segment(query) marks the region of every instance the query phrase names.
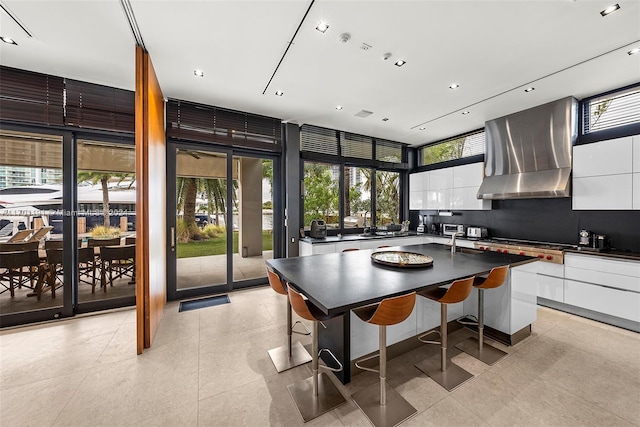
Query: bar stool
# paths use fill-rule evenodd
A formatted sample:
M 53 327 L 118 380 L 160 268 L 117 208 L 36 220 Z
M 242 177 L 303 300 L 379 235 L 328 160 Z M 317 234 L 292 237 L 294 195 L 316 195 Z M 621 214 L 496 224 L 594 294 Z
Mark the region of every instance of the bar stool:
M 478 289 L 478 311 L 477 322 L 461 321 L 462 324 L 478 325 L 478 338 L 471 337 L 457 344 L 455 347 L 461 350 L 475 358 L 491 366 L 507 355 L 507 353 L 488 344 L 484 344 L 484 338 L 483 334 L 484 326 L 484 290 L 500 287 L 505 282 L 508 272 L 508 266 L 500 266 L 492 269 L 486 278 L 479 277 L 475 279 L 474 288 Z
M 457 365 L 453 363 L 447 364 L 447 305 L 462 302 L 470 295 L 473 285 L 475 277 L 457 280 L 453 282 L 449 289 L 443 288 L 433 288 L 422 291 L 417 294 L 431 300 L 441 303 L 441 320 L 440 331 L 434 330 L 428 332 L 418 337 L 421 342 L 431 344 L 439 344 L 441 348 L 440 358 L 434 357 L 425 360 L 415 365 L 420 370 L 429 376 L 436 382 L 449 391 L 454 389 L 473 377 L 472 374 Z M 423 339 L 432 333 L 436 333 L 440 335 L 440 341 L 431 341 Z
M 360 249 L 358 248 L 346 248 L 341 251 L 343 252 L 357 251 Z
M 396 297 L 385 299 L 378 304 L 366 306 L 352 311 L 364 322 L 379 326 L 379 353 L 361 359 L 355 362 L 355 366 L 361 369 L 374 372 L 379 372 L 379 387 L 374 385 L 358 392 L 352 396 L 355 402 L 374 425 L 378 427 L 395 426 L 415 414 L 417 410 L 394 389 L 386 386 L 386 327 L 400 323 L 407 319 L 412 312 L 415 305 L 416 292 Z M 368 368 L 360 365 L 360 363 L 379 356 L 379 369 Z
M 279 294 L 287 296 L 287 345 L 282 346 L 269 350 L 268 353 L 277 371 L 281 372 L 309 362 L 313 359 L 299 341 L 292 343 L 292 333 L 296 333 L 309 336 L 310 332 L 304 323 L 297 321 L 292 325 L 292 311 L 288 296 L 287 290 L 278 275 L 272 270 L 267 267 L 268 280 L 272 289 Z M 306 333 L 295 331 L 294 328 L 297 324 L 301 324 L 306 329 Z
M 325 372 L 319 373 L 319 368 L 335 372 L 341 371 L 343 366 L 329 349 L 319 349 L 318 337 L 318 322 L 329 320 L 335 316 L 325 314 L 289 285 L 288 290 L 290 302 L 293 309 L 300 317 L 313 322 L 312 340 L 312 377 L 292 384 L 287 387 L 304 421 L 307 422 L 325 413 L 346 402 L 346 400 Z M 329 354 L 340 368 L 334 368 L 327 366 L 319 366 L 319 355 L 324 352 Z

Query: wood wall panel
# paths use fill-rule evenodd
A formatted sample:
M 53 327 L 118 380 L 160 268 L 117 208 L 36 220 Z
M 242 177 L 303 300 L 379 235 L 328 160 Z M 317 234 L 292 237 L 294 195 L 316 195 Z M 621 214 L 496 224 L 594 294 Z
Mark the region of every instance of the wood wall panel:
M 136 50 L 136 157 L 137 219 L 136 223 L 137 237 L 136 261 L 137 267 L 136 277 L 137 321 L 137 351 L 140 355 L 145 348 L 150 347 L 161 320 L 166 300 L 166 148 L 164 99 L 149 54 L 137 45 Z

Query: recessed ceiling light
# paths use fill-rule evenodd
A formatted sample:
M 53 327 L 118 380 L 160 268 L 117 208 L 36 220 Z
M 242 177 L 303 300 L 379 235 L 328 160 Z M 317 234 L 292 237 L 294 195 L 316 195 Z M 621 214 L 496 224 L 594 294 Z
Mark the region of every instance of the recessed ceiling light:
M 400 67 L 406 64 L 406 61 L 405 61 L 401 59 L 395 62 L 396 67 L 397 66 Z
M 283 96 L 283 91 L 279 90 L 278 89 L 275 93 L 275 95 L 279 96 Z
M 608 7 L 607 8 L 600 12 L 601 16 L 606 16 L 620 9 L 620 8 L 619 4 L 615 4 Z
M 462 115 L 466 115 L 470 113 L 469 111 L 464 111 L 463 110 Z
M 427 128 L 425 127 L 420 127 L 419 130 L 424 130 Z
M 320 32 L 325 33 L 329 27 L 330 26 L 326 23 L 322 21 L 320 21 L 315 28 L 316 28 L 316 30 Z
M 201 70 L 196 69 L 195 71 L 194 69 L 194 75 L 199 77 L 203 77 L 204 76 L 204 72 Z
M 389 118 L 382 118 L 382 121 L 386 121 L 385 122 L 389 120 Z
M 635 48 L 627 52 L 629 56 L 630 55 L 633 55 L 639 53 L 640 53 L 640 47 L 636 47 L 638 48 Z
M 10 44 L 17 45 L 17 44 L 12 38 L 3 36 L 0 38 L 4 43 Z
M 453 83 L 449 85 L 449 88 L 452 89 L 458 89 L 456 88 L 460 87 L 460 85 L 456 83 Z
M 340 105 L 338 105 L 334 108 L 337 110 L 341 110 L 344 108 Z
M 529 92 L 531 92 L 535 90 L 535 88 L 533 87 L 529 87 L 524 90 L 524 91 L 528 93 Z

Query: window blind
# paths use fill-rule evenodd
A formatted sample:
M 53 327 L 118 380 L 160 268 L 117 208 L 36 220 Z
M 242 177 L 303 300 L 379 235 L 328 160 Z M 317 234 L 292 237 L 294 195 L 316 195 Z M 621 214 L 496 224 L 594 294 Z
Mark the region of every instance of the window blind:
M 131 133 L 135 132 L 135 92 L 69 79 L 65 80 L 66 101 L 65 124 L 71 126 Z
M 340 139 L 341 155 L 346 158 L 350 158 L 372 160 L 373 158 L 373 140 L 371 137 L 345 132 L 340 132 Z
M 0 117 L 4 120 L 12 120 L 37 124 L 56 125 L 62 125 L 64 116 L 63 99 L 63 91 L 64 87 L 62 78 L 8 67 L 0 66 Z
M 309 125 L 303 125 L 300 132 L 301 148 L 302 152 L 314 153 L 334 156 L 338 156 L 339 153 L 338 148 L 339 143 L 337 133 L 335 130 Z
M 399 143 L 391 141 L 386 140 L 376 139 L 376 160 L 385 162 L 396 163 L 403 163 L 403 145 Z
M 482 129 L 477 131 L 472 132 L 458 136 L 423 147 L 420 150 L 421 165 L 429 165 L 438 163 L 477 155 L 485 153 L 485 131 Z
M 192 103 L 178 100 L 170 100 L 167 104 L 167 135 L 170 137 L 185 140 L 216 143 L 242 147 L 250 147 L 274 151 L 281 151 L 281 120 L 276 118 Z
M 602 130 L 615 128 L 636 123 L 640 123 L 640 87 L 636 87 L 586 100 L 585 101 L 583 111 L 583 133 L 586 134 Z

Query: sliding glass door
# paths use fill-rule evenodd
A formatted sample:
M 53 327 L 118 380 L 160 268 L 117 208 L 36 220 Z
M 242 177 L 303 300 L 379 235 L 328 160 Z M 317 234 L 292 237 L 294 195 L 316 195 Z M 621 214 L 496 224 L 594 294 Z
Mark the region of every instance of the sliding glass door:
M 256 285 L 265 281 L 265 260 L 274 257 L 274 225 L 281 219 L 281 214 L 274 215 L 274 160 L 255 156 L 235 154 L 230 150 L 212 149 L 198 145 L 171 143 L 169 151 L 168 184 L 169 212 L 174 212 L 169 219 L 168 277 L 168 294 L 171 299 L 226 292 L 239 287 Z

